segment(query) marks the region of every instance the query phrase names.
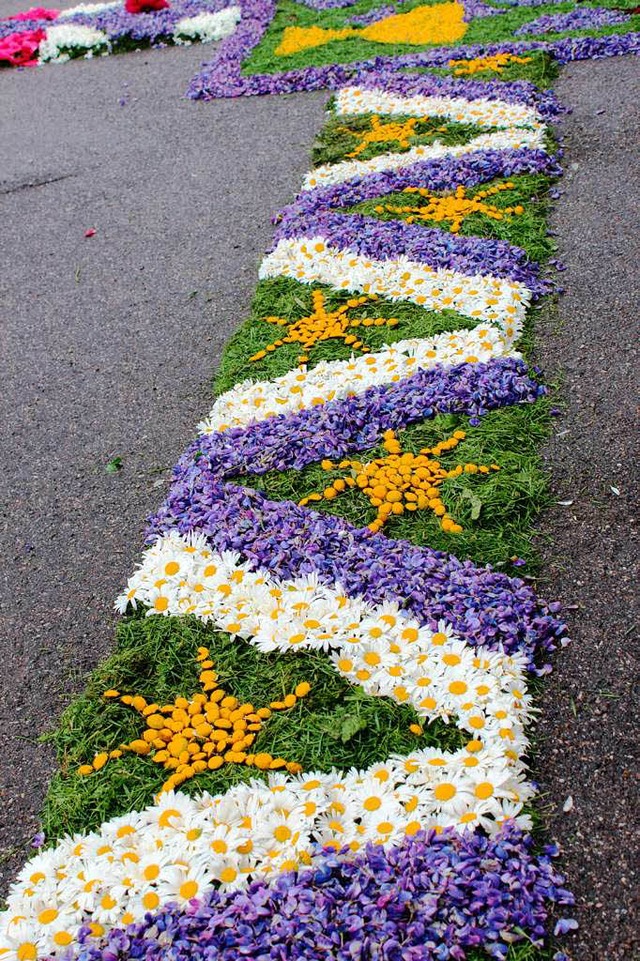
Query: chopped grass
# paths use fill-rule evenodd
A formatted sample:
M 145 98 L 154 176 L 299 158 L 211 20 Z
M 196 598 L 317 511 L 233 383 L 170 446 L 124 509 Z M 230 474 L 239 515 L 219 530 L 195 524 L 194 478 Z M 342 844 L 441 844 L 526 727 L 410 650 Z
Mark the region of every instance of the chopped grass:
M 80 764 L 91 762 L 95 754 L 140 736 L 145 724 L 135 710 L 101 696 L 109 687 L 169 704 L 178 696 L 190 697 L 200 690 L 195 655 L 199 646 L 208 646 L 223 688 L 243 701 L 260 708 L 292 691 L 299 682 L 310 681 L 311 693 L 289 710 L 272 714 L 255 740 L 255 751 L 300 762 L 305 770 L 364 768 L 397 753 L 407 754 L 416 749 L 431 746 L 454 751 L 468 740 L 456 727 L 437 720 L 425 727 L 422 737 L 409 732 L 409 725 L 420 720 L 413 709 L 386 698 L 369 696 L 359 687 L 351 685 L 336 672 L 328 655 L 321 652 L 260 653 L 249 644 L 216 631 L 191 618 L 128 617 L 117 626 L 115 653 L 91 675 L 85 692 L 67 708 L 53 737 L 61 770 L 52 780 L 45 802 L 42 827 L 51 843 L 67 832 L 92 830 L 105 820 L 150 805 L 169 773 L 149 758 L 131 754 L 109 761 L 101 771 L 82 777 L 75 772 Z M 241 764 L 224 764 L 220 769 L 200 774 L 180 786 L 187 793 L 222 793 L 237 784 L 261 776 L 261 772 Z
M 427 509 L 392 517 L 383 528 L 384 535 L 451 553 L 478 563 L 490 563 L 501 569 L 510 568 L 510 558 L 521 558 L 527 561 L 529 572 L 535 569 L 535 553 L 532 543 L 535 515 L 549 502 L 537 452 L 548 431 L 548 402 L 542 400 L 534 404 L 504 408 L 488 413 L 477 427 L 469 427 L 468 418 L 461 415 L 440 415 L 430 421 L 413 426 L 398 434 L 404 451 L 416 453 L 423 447 L 430 447 L 460 429 L 466 430 L 467 436 L 452 453 L 441 458 L 444 467 L 450 468 L 459 463 L 498 464 L 501 470 L 486 475 L 466 474 L 444 482 L 439 490 L 448 513 L 464 528 L 458 535 L 443 532 L 435 514 Z M 315 492 L 322 493 L 336 477 L 344 476 L 345 470 L 324 471 L 318 463 L 299 471 L 271 472 L 261 476 L 243 476 L 238 482 L 262 490 L 271 499 L 297 501 Z M 376 513 L 367 496 L 354 488 L 331 500 L 323 500 L 310 505 L 314 510 L 341 516 L 357 527 L 364 527 L 375 519 Z M 350 455 L 365 462 L 386 454 L 382 447 Z
M 524 249 L 533 261 L 544 262 L 553 252 L 553 244 L 547 236 L 547 216 L 548 208 L 547 193 L 551 180 L 543 175 L 520 175 L 507 178 L 497 178 L 467 192 L 472 197 L 478 192 L 500 184 L 513 183 L 513 189 L 503 190 L 486 198 L 485 203 L 502 210 L 508 207 L 523 206 L 525 211 L 520 214 L 506 214 L 499 221 L 484 214 L 473 214 L 464 220 L 459 231 L 461 236 L 478 236 L 502 240 Z M 353 211 L 385 221 L 407 218 L 387 208 L 416 207 L 424 206 L 428 202 L 417 194 L 402 191 L 388 194 L 356 205 Z M 420 220 L 416 223 L 449 231 L 450 221 L 436 222 L 429 220 Z M 418 177 L 415 186 L 420 186 Z M 439 191 L 437 196 L 445 196 Z
M 312 149 L 312 159 L 314 166 L 341 161 L 358 148 L 362 139 L 358 135 L 371 129 L 370 115 L 337 115 L 329 113 L 327 121 Z M 389 151 L 403 152 L 421 144 L 431 144 L 436 140 L 443 145 L 452 146 L 465 143 L 488 129 L 475 125 L 450 122 L 443 118 L 427 118 L 419 121 L 415 128 L 415 135 L 411 137 L 409 147 L 402 147 L 398 142 L 379 142 L 370 144 L 353 159 L 368 160 Z M 379 113 L 381 123 L 396 123 L 401 124 L 410 119 L 410 115 L 390 115 Z
M 277 377 L 297 367 L 302 350 L 299 344 L 285 344 L 255 363 L 248 358 L 281 336 L 284 329 L 264 321 L 265 316 L 279 316 L 293 322 L 312 312 L 312 292 L 317 289 L 324 291 L 327 307 L 334 309 L 354 296 L 352 292 L 335 290 L 327 285 L 316 284 L 312 286 L 292 279 L 282 277 L 259 282 L 249 319 L 243 323 L 228 343 L 224 351 L 215 385 L 215 394 L 219 395 L 244 379 L 267 380 Z M 426 337 L 446 331 L 477 326 L 477 321 L 450 310 L 440 312 L 430 311 L 408 302 L 397 303 L 380 298 L 352 311 L 352 318 L 369 317 L 396 318 L 399 322 L 396 327 L 357 327 L 358 337 L 372 350 L 380 349 L 386 344 L 413 337 Z M 352 347 L 337 338 L 319 343 L 307 352 L 310 359 L 308 366 L 312 367 L 323 360 L 347 360 L 354 353 Z

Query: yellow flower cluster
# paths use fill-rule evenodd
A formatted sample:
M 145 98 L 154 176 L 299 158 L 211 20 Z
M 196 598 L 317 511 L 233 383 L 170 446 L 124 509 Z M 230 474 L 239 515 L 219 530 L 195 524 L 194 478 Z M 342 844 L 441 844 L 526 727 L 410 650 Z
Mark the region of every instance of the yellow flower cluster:
M 285 769 L 290 773 L 299 773 L 302 769 L 300 764 L 273 757 L 267 753 L 249 753 L 250 748 L 272 711 L 290 709 L 311 690 L 307 681 L 297 685 L 294 692 L 257 711 L 251 703 L 242 704 L 218 686 L 216 673 L 207 648 L 199 648 L 197 657 L 200 667 L 199 680 L 203 691 L 190 698 L 177 697 L 171 705 L 149 704 L 141 695 L 123 695 L 112 689 L 105 692 L 104 698 L 115 699 L 134 708 L 145 720 L 147 727 L 140 738 L 111 751 L 98 753 L 91 764 L 79 766 L 79 775 L 89 775 L 105 766 L 108 760 L 120 757 L 127 751 L 142 755 L 150 755 L 155 762 L 172 772 L 162 787 L 162 793 L 173 790 L 190 778 L 207 770 L 216 770 L 225 763 L 237 763 L 271 771 Z
M 357 336 L 349 332 L 353 328 L 379 326 L 395 327 L 399 321 L 394 318 L 359 318 L 353 319 L 348 316 L 349 311 L 378 299 L 375 295 L 353 298 L 334 310 L 327 310 L 324 295 L 321 290 L 314 290 L 312 295 L 313 309 L 312 313 L 294 322 L 289 322 L 284 318 L 273 316 L 264 318 L 266 322 L 287 328 L 287 335 L 273 342 L 265 348 L 260 350 L 248 359 L 253 362 L 258 361 L 285 344 L 292 343 L 300 343 L 305 353 L 298 357 L 299 365 L 309 361 L 307 351 L 320 342 L 332 339 L 339 339 L 354 349 L 365 353 L 370 350 Z
M 469 25 L 464 20 L 464 7 L 455 1 L 419 6 L 405 13 L 394 14 L 360 29 L 351 27 L 326 29 L 318 26 L 302 27 L 292 26 L 285 29 L 280 43 L 274 52 L 278 56 L 291 56 L 301 51 L 317 48 L 337 40 L 355 38 L 387 44 L 404 44 L 419 45 L 455 42 L 463 37 Z
M 415 128 L 419 118 L 414 117 L 402 122 L 398 121 L 383 123 L 378 115 L 372 115 L 370 122 L 370 129 L 366 131 L 354 131 L 349 128 L 341 128 L 341 129 L 359 138 L 360 142 L 354 151 L 345 155 L 350 158 L 356 157 L 367 149 L 369 145 L 376 143 L 382 143 L 397 142 L 401 148 L 407 149 L 410 145 L 410 138 L 416 135 Z
M 531 61 L 532 57 L 522 57 L 509 53 L 498 53 L 494 55 L 467 60 L 463 59 L 453 59 L 449 61 L 448 66 L 452 68 L 455 76 L 467 76 L 488 70 L 501 74 L 504 68 L 512 63 L 525 64 Z
M 458 186 L 454 192 L 439 196 L 425 188 L 409 187 L 402 192 L 416 194 L 428 201 L 424 206 L 406 206 L 396 207 L 389 205 L 380 205 L 375 208 L 377 213 L 389 212 L 403 215 L 407 223 L 412 223 L 419 219 L 438 222 L 451 221 L 450 229 L 454 234 L 459 231 L 465 219 L 474 214 L 483 214 L 495 220 L 501 220 L 506 215 L 521 215 L 525 209 L 520 205 L 503 208 L 483 202 L 489 197 L 514 188 L 514 183 L 510 181 L 478 192 L 468 197 L 465 186 Z
M 324 470 L 351 469 L 353 474 L 337 478 L 321 494 L 314 493 L 300 500 L 301 507 L 312 501 L 331 500 L 348 488 L 359 488 L 369 499 L 371 505 L 377 508 L 377 517 L 368 526 L 374 532 L 380 531 L 390 516 L 429 508 L 439 517 L 442 530 L 448 533 L 459 533 L 463 528 L 449 516 L 440 497 L 439 488 L 444 480 L 460 476 L 463 472 L 487 474 L 492 470 L 500 470 L 496 463 L 489 466 L 466 463 L 449 470 L 443 469 L 436 458 L 456 447 L 467 434 L 459 429 L 450 437 L 431 448 L 423 448 L 418 455 L 403 451 L 393 430 L 385 431 L 383 445 L 388 455 L 366 463 L 353 460 L 343 460 L 337 466 L 331 460 L 323 460 L 321 465 Z

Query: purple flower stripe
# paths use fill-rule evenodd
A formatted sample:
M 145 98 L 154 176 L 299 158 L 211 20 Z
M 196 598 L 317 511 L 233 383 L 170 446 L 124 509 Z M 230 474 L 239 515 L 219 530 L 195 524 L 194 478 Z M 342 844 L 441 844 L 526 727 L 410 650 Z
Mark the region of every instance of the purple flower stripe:
M 511 942 L 526 940 L 543 945 L 551 905 L 572 905 L 574 900 L 552 863 L 557 850 L 550 846 L 537 855 L 531 838 L 508 822 L 498 835 L 489 839 L 476 832 L 462 836 L 450 829 L 439 835 L 421 832 L 394 848 L 371 845 L 360 855 L 326 851 L 315 856 L 312 866 L 300 872 L 286 871 L 270 882 L 257 880 L 244 890 L 222 893 L 213 889 L 203 901 L 194 900 L 185 908 L 174 903 L 128 927 L 112 929 L 100 943 L 92 939 L 88 927 L 82 928 L 74 955 L 81 961 L 124 961 L 133 957 L 151 961 L 232 961 L 250 957 L 253 961 L 334 959 L 338 961 L 464 961 L 470 951 L 485 950 L 492 958 L 506 958 Z M 571 919 L 561 919 L 566 930 L 576 925 Z
M 342 8 L 353 6 L 359 1 L 357 0 L 297 0 L 301 3 L 310 8 L 318 11 Z
M 438 551 L 372 533 L 368 528 L 355 528 L 342 518 L 313 511 L 288 502 L 273 502 L 257 491 L 217 482 L 206 468 L 195 465 L 189 470 L 181 470 L 162 509 L 151 519 L 149 541 L 174 529 L 183 534 L 203 533 L 216 551 L 238 551 L 256 568 L 265 568 L 284 580 L 313 573 L 329 585 L 339 584 L 351 596 L 361 596 L 374 605 L 393 600 L 435 631 L 440 618 L 450 622 L 458 636 L 473 645 L 524 653 L 531 671 L 543 675 L 551 669 L 547 659 L 566 635 L 566 626 L 557 616 L 560 605 L 539 599 L 525 581 Z
M 441 48 L 397 56 L 382 56 L 343 65 L 333 64 L 269 74 L 242 75 L 242 63 L 261 39 L 274 14 L 274 0 L 240 0 L 244 18 L 235 32 L 222 43 L 214 60 L 203 68 L 190 83 L 187 93 L 189 98 L 210 100 L 215 98 L 293 92 L 299 90 L 336 89 L 350 82 L 361 82 L 366 74 L 379 77 L 399 69 L 415 67 L 446 67 L 450 58 L 473 58 L 501 52 L 521 53 L 533 50 L 548 51 L 561 63 L 584 59 L 592 59 L 638 52 L 640 47 L 637 33 L 594 38 L 582 38 L 577 42 L 555 41 L 505 42 L 487 45 L 481 44 Z
M 20 23 L 20 30 L 41 28 L 46 29 L 51 26 L 73 24 L 90 26 L 106 33 L 111 42 L 128 39 L 155 43 L 172 35 L 175 24 L 184 17 L 194 16 L 201 13 L 215 13 L 231 5 L 234 0 L 172 0 L 170 8 L 150 13 L 130 14 L 122 6 L 97 13 L 78 13 L 57 21 L 30 21 Z M 11 22 L 0 22 L 0 38 L 16 31 L 16 21 L 11 28 Z
M 390 69 L 386 71 L 369 69 L 354 81 L 359 87 L 381 89 L 406 96 L 418 95 L 429 96 L 458 97 L 472 101 L 477 99 L 500 100 L 536 108 L 541 115 L 550 118 L 559 114 L 563 109 L 552 91 L 541 91 L 531 82 L 522 80 L 512 81 L 481 81 L 445 76 L 441 77 L 427 74 L 399 74 Z M 458 49 L 449 47 L 447 61 L 458 57 Z
M 498 15 L 507 12 L 489 5 L 481 0 L 462 0 L 465 13 L 463 19 L 467 22 L 477 19 Z
M 272 470 L 301 469 L 324 458 L 341 458 L 350 452 L 362 451 L 377 445 L 385 431 L 402 429 L 413 423 L 444 413 L 457 413 L 470 416 L 472 425 L 488 410 L 516 404 L 533 403 L 547 390 L 529 377 L 524 361 L 502 357 L 487 363 L 462 364 L 449 368 L 438 367 L 420 371 L 397 383 L 372 387 L 361 394 L 202 437 L 193 442 L 178 463 L 178 480 L 182 470 L 189 471 L 196 462 L 201 469 L 205 463 L 212 480 L 223 480 L 245 472 L 260 475 Z
M 600 28 L 606 26 L 621 24 L 629 21 L 630 17 L 620 12 L 606 8 L 590 7 L 583 7 L 564 13 L 543 16 L 522 26 L 515 31 L 514 36 L 543 35 L 549 33 Z
M 395 259 L 402 256 L 435 268 L 451 269 L 470 275 L 488 275 L 512 280 L 523 284 L 537 296 L 554 289 L 551 283 L 539 277 L 539 264 L 529 261 L 525 251 L 504 241 L 474 237 L 468 237 L 433 228 L 396 221 L 383 222 L 360 214 L 342 214 L 329 212 L 309 215 L 303 218 L 291 220 L 279 228 L 276 238 L 321 236 L 334 248 L 351 251 L 365 257 L 378 260 Z
M 457 156 L 442 156 L 411 163 L 399 169 L 375 172 L 346 181 L 301 192 L 292 204 L 285 207 L 275 219 L 279 227 L 277 238 L 292 230 L 297 233 L 304 229 L 307 218 L 329 210 L 344 210 L 363 202 L 414 186 L 424 187 L 432 191 L 452 190 L 459 186 L 474 187 L 500 177 L 511 177 L 520 174 L 542 173 L 552 177 L 560 176 L 562 171 L 557 158 L 540 149 L 505 149 L 501 150 L 480 150 Z

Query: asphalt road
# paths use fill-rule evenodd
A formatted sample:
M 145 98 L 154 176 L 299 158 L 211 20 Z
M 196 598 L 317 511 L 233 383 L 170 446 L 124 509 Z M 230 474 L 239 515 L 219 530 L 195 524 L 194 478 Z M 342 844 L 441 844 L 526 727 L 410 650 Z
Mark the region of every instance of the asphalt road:
M 144 518 L 161 500 L 167 474 L 209 403 L 209 384 L 222 347 L 248 308 L 259 260 L 271 236 L 270 216 L 296 192 L 322 115 L 325 94 L 198 103 L 181 99 L 189 79 L 212 50 L 195 47 L 141 53 L 0 75 L 1 276 L 0 410 L 4 431 L 0 470 L 3 574 L 1 619 L 0 750 L 2 870 L 6 881 L 23 858 L 54 762 L 50 750 L 37 742 L 112 644 L 112 601 L 139 556 Z M 569 508 L 558 507 L 545 518 L 547 570 L 544 593 L 568 603 L 575 645 L 563 653 L 544 693 L 539 772 L 551 833 L 563 840 L 569 883 L 578 892 L 581 930 L 574 940 L 576 961 L 629 961 L 633 957 L 631 832 L 633 730 L 630 640 L 633 600 L 631 435 L 635 320 L 632 250 L 635 240 L 630 184 L 635 173 L 631 132 L 638 115 L 637 63 L 614 60 L 565 69 L 557 92 L 575 111 L 565 121 L 568 171 L 554 218 L 568 266 L 561 324 L 543 330 L 539 358 L 548 371 L 564 370 L 563 395 L 568 408 L 546 453 L 557 498 L 574 500 Z M 122 458 L 122 470 L 111 475 L 104 469 L 112 457 Z M 575 800 L 571 812 L 561 810 L 569 794 Z M 15 8 L 0 0 L 0 13 Z
M 309 147 L 321 123 L 326 94 L 200 103 L 182 100 L 188 81 L 211 49 L 194 45 L 0 74 L 0 256 L 1 268 L 0 395 L 0 531 L 2 558 L 0 625 L 0 845 L 5 851 L 4 878 L 12 876 L 37 825 L 37 815 L 53 763 L 52 751 L 37 743 L 113 642 L 112 603 L 139 558 L 145 517 L 160 503 L 168 472 L 210 405 L 210 382 L 222 347 L 247 310 L 256 282 L 257 266 L 271 239 L 271 215 L 293 197 L 309 164 Z M 110 475 L 104 468 L 113 457 L 122 458 L 122 470 Z

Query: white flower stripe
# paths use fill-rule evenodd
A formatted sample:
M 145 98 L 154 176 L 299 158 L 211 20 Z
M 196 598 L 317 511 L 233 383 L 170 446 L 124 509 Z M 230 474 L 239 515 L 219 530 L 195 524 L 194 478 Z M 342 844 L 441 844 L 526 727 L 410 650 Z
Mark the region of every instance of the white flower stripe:
M 511 342 L 497 328 L 484 324 L 470 330 L 461 329 L 452 333 L 442 333 L 429 338 L 417 338 L 398 341 L 378 351 L 341 361 L 323 361 L 310 369 L 302 366 L 270 381 L 245 380 L 218 397 L 209 414 L 197 427 L 201 434 L 212 433 L 232 427 L 242 426 L 284 413 L 289 413 L 366 391 L 370 387 L 399 381 L 421 369 L 429 369 L 437 365 L 449 366 L 464 362 L 485 362 L 495 357 L 520 356 L 511 346 Z
M 233 6 L 214 13 L 204 13 L 179 20 L 175 26 L 173 36 L 174 42 L 179 45 L 190 44 L 193 40 L 205 43 L 219 40 L 232 33 L 241 18 L 241 9 L 237 6 Z
M 521 813 L 522 803 L 531 797 L 531 789 L 497 751 L 472 752 L 464 748 L 446 757 L 436 750 L 417 751 L 409 757 L 389 759 L 364 771 L 314 773 L 291 778 L 272 771 L 267 782 L 253 781 L 213 797 L 206 793 L 196 798 L 169 792 L 144 810 L 106 821 L 97 831 L 67 838 L 28 861 L 9 893 L 7 910 L 0 918 L 0 950 L 3 961 L 17 961 L 63 952 L 73 941 L 81 924 L 90 923 L 94 934 L 143 918 L 146 912 L 173 901 L 186 905 L 192 897 L 202 897 L 213 885 L 228 889 L 244 886 L 257 877 L 265 877 L 312 862 L 315 845 L 349 846 L 356 852 L 369 841 L 391 845 L 421 829 L 454 825 L 462 831 L 482 826 L 492 833 L 504 818 L 512 817 L 526 830 L 531 820 Z
M 62 10 L 56 20 L 58 22 L 68 18 L 77 14 L 84 14 L 93 15 L 104 12 L 107 10 L 122 6 L 121 0 L 112 0 L 112 2 L 98 3 L 81 3 L 73 7 Z
M 86 26 L 74 24 L 64 24 L 50 27 L 46 31 L 46 36 L 39 46 L 38 54 L 40 63 L 66 63 L 70 58 L 69 50 L 84 50 L 87 58 L 91 57 L 97 52 L 108 52 L 111 47 L 107 34 L 99 30 Z
M 490 127 L 514 127 L 527 126 L 537 128 L 543 124 L 543 119 L 535 108 L 522 104 L 484 98 L 470 100 L 460 97 L 448 97 L 417 95 L 404 96 L 379 88 L 364 88 L 353 86 L 343 88 L 336 94 L 334 112 L 339 115 L 381 114 L 426 117 L 442 117 L 459 123 Z
M 259 272 L 260 279 L 282 276 L 291 277 L 305 283 L 323 283 L 331 285 L 334 289 L 381 295 L 393 301 L 407 300 L 434 311 L 453 310 L 466 316 L 497 324 L 509 342 L 515 339 L 522 329 L 526 309 L 532 298 L 532 292 L 521 283 L 488 275 L 467 275 L 451 269 L 432 267 L 405 257 L 389 260 L 377 260 L 331 246 L 320 236 L 310 238 L 289 238 L 280 240 L 272 252 L 263 259 Z
M 192 615 L 252 644 L 262 652 L 308 649 L 330 651 L 337 670 L 370 694 L 389 697 L 400 703 L 411 704 L 422 718 L 457 718 L 458 726 L 515 761 L 529 746 L 523 727 L 530 720 L 528 696 L 525 691 L 524 658 L 476 648 L 454 636 L 451 627 L 442 621 L 436 633 L 402 611 L 395 602 L 378 606 L 345 594 L 340 586 L 328 587 L 312 575 L 284 581 L 273 577 L 267 570 L 253 570 L 233 552 L 214 553 L 203 535 L 184 537 L 173 531 L 145 551 L 140 565 L 115 605 L 123 613 L 130 605 L 145 604 L 148 616 Z
M 405 152 L 397 153 L 385 153 L 366 160 L 347 160 L 332 164 L 321 165 L 306 175 L 301 189 L 305 190 L 341 183 L 382 171 L 389 171 L 404 168 L 425 160 L 446 156 L 457 157 L 471 152 L 483 150 L 527 149 L 544 148 L 544 127 L 532 129 L 515 127 L 478 136 L 461 145 L 447 146 L 437 141 L 429 145 L 418 145 Z

